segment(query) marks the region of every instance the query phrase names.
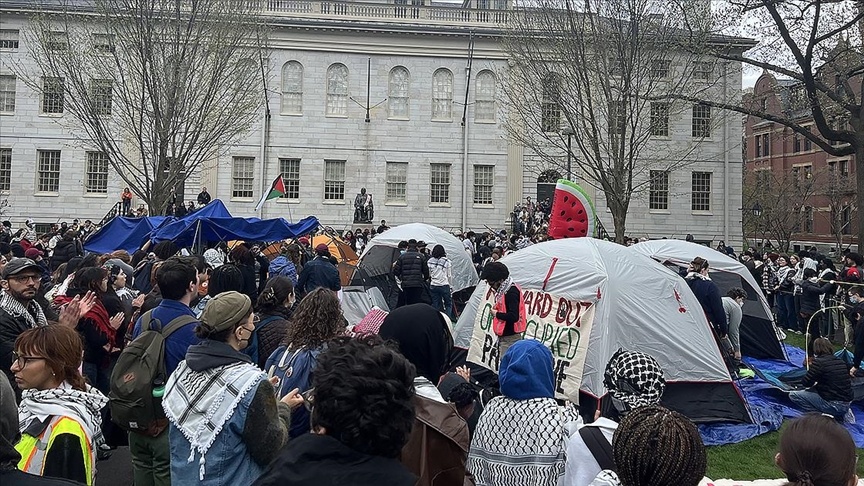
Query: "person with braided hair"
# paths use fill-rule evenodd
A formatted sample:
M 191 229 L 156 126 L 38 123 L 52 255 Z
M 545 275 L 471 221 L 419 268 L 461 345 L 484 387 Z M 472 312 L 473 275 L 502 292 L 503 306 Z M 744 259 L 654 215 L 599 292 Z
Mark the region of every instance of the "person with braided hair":
M 294 287 L 292 280 L 287 276 L 277 275 L 268 280 L 256 303 L 256 315 L 259 319 L 252 340 L 244 352 L 260 367 L 264 369 L 268 358 L 276 350 L 288 331 L 288 321 L 291 316 L 291 310 L 295 302 Z
M 639 408 L 627 414 L 621 422 L 613 437 L 613 456 L 617 471 L 603 470 L 590 485 L 592 486 L 697 486 L 702 479 L 707 468 L 707 453 L 697 428 L 691 421 L 681 414 L 656 405 Z
M 825 415 L 812 413 L 793 420 L 781 433 L 779 444 L 779 450 L 775 457 L 775 463 L 784 473 L 788 481 L 784 486 L 853 486 L 859 482 L 856 473 L 857 457 L 855 443 L 847 430 L 835 420 Z

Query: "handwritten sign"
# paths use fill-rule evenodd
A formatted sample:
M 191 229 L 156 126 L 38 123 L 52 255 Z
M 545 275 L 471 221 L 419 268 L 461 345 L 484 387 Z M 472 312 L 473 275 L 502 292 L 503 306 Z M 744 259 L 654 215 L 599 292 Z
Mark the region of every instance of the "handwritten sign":
M 543 291 L 523 289 L 527 326 L 524 338 L 541 341 L 552 353 L 554 360 L 555 386 L 556 397 L 578 403 L 578 394 L 595 313 L 595 303 L 574 301 L 547 293 Z M 477 311 L 467 360 L 487 368 L 497 373 L 500 361 L 498 353 L 498 338 L 493 329 L 495 291 L 487 286 Z

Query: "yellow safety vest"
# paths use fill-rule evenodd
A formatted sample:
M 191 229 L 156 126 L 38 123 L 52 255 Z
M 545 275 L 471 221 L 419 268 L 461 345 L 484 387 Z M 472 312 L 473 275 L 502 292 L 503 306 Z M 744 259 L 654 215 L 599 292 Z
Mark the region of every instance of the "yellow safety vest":
M 45 459 L 55 440 L 60 434 L 70 434 L 78 437 L 84 454 L 83 458 L 88 486 L 93 486 L 95 466 L 95 460 L 90 439 L 80 423 L 72 418 L 64 416 L 55 416 L 38 437 L 27 434 L 23 434 L 20 440 L 15 447 L 22 457 L 18 465 L 18 469 L 27 473 L 42 476 L 45 465 Z

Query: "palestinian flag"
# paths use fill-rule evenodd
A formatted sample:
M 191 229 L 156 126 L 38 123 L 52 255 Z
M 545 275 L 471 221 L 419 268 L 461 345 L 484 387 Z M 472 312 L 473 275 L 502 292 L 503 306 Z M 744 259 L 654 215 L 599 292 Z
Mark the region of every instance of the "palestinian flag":
M 255 211 L 258 211 L 264 203 L 268 200 L 278 198 L 284 195 L 286 192 L 283 180 L 281 173 L 273 182 L 269 191 L 263 194 L 261 199 L 255 208 Z

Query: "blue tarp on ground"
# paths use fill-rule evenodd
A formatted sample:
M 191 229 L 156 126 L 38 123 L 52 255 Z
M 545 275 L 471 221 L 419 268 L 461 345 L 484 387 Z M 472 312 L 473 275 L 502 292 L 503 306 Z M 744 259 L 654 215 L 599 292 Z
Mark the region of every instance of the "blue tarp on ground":
M 115 217 L 98 231 L 88 238 L 84 245 L 84 249 L 89 252 L 100 253 L 109 253 L 120 249 L 125 250 L 131 254 L 140 249 L 147 240 L 150 233 L 171 218 L 162 216 L 135 218 Z
M 788 397 L 788 392 L 782 390 L 775 385 L 757 376 L 757 378 L 740 380 L 738 384 L 747 401 L 754 419 L 754 424 L 720 424 L 698 425 L 705 445 L 720 445 L 740 442 L 779 428 L 783 420 L 800 416 L 803 413 L 796 409 Z M 747 364 L 768 376 L 775 376 L 797 368 L 804 360 L 804 351 L 793 346 L 785 345 L 790 361 L 744 358 Z M 845 424 L 858 447 L 864 447 L 864 408 L 861 403 L 853 403 L 852 408 L 856 418 L 856 424 Z
M 238 240 L 251 241 L 273 241 L 299 237 L 312 231 L 319 225 L 317 218 L 311 216 L 292 224 L 281 218 L 262 220 L 255 218 L 201 218 L 190 220 L 178 220 L 162 227 L 152 233 L 150 239 L 156 243 L 167 240 L 174 241 L 178 246 L 185 247 L 193 245 L 196 240 L 204 242 Z

